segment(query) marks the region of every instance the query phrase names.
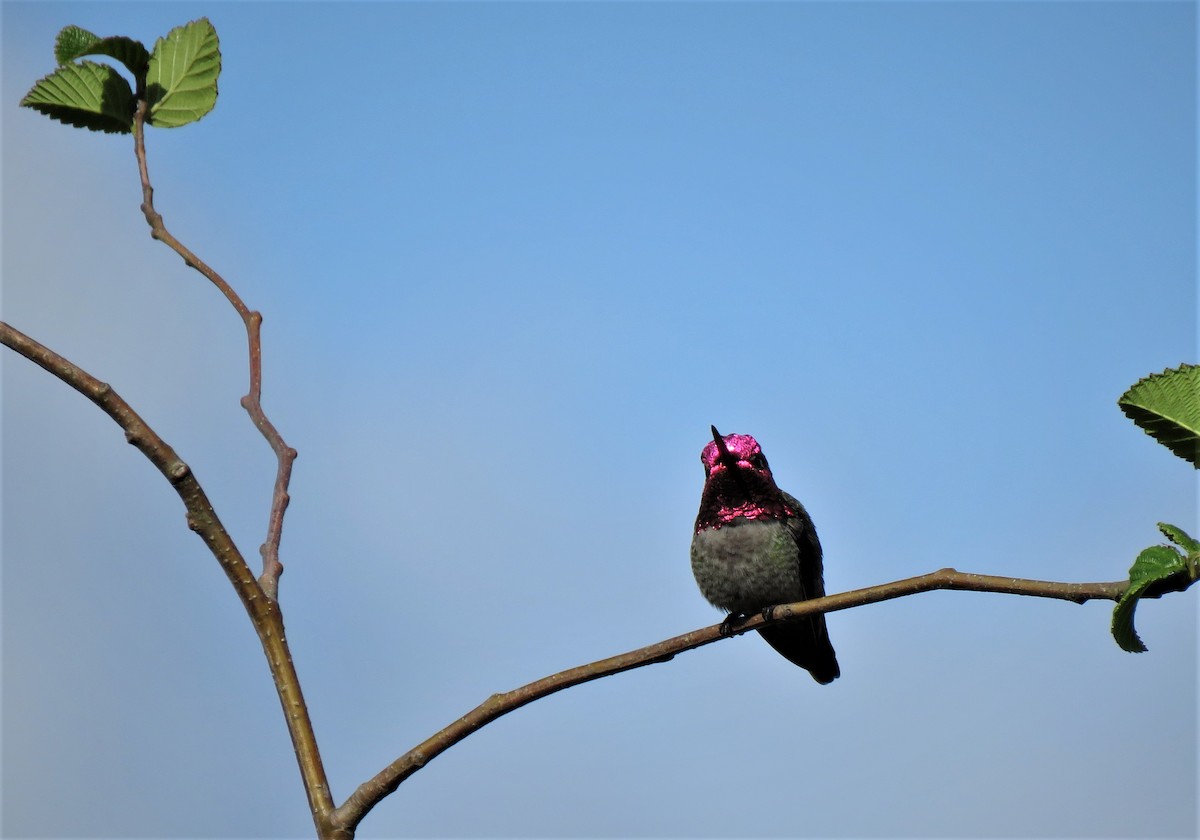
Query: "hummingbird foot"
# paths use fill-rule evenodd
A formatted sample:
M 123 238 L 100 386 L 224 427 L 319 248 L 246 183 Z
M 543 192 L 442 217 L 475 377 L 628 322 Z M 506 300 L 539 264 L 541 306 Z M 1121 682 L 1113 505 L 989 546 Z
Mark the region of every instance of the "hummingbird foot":
M 737 634 L 737 626 L 743 622 L 747 617 L 746 613 L 735 612 L 729 614 L 722 622 L 718 631 L 722 637 L 732 636 Z

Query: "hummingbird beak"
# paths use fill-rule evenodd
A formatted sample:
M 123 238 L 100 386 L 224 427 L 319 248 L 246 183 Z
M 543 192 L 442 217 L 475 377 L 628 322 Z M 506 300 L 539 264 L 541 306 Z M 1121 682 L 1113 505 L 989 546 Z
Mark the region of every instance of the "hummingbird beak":
M 728 468 L 732 469 L 736 467 L 737 459 L 730 453 L 722 436 L 714 425 L 710 426 L 718 453 L 720 462 Z

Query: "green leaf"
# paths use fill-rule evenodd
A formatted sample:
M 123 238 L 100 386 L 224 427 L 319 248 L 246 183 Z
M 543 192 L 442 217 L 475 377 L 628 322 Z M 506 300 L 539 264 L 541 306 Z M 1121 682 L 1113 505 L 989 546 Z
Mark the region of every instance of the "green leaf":
M 127 80 L 110 66 L 87 61 L 67 64 L 35 83 L 20 104 L 67 124 L 108 133 L 127 133 L 131 131 L 135 104 L 133 93 Z
M 1159 530 L 1172 542 L 1181 547 L 1190 554 L 1194 554 L 1200 551 L 1200 542 L 1189 536 L 1182 528 L 1166 523 L 1159 522 L 1158 525 Z
M 142 42 L 123 36 L 116 36 L 101 38 L 88 31 L 76 26 L 69 26 L 62 29 L 57 36 L 55 46 L 55 56 L 58 63 L 64 65 L 86 55 L 106 55 L 116 59 L 126 66 L 136 79 L 144 78 L 148 70 L 149 54 Z
M 217 80 L 222 65 L 216 31 L 206 17 L 173 29 L 166 37 L 158 39 L 149 60 L 147 79 L 147 95 L 150 124 L 160 127 L 177 127 L 199 120 L 214 108 L 217 96 Z
M 1121 410 L 1143 430 L 1180 457 L 1200 468 L 1200 366 L 1184 364 L 1178 368 L 1144 378 L 1129 389 L 1118 401 Z
M 66 64 L 81 56 L 88 54 L 90 47 L 101 39 L 94 34 L 77 26 L 66 26 L 57 35 L 54 48 L 56 61 L 60 65 Z
M 1139 554 L 1129 572 L 1130 585 L 1118 602 L 1113 613 L 1111 628 L 1112 635 L 1119 646 L 1129 652 L 1143 652 L 1147 650 L 1134 629 L 1134 613 L 1138 601 L 1143 597 L 1157 597 L 1166 591 L 1180 591 L 1191 585 L 1195 578 L 1186 559 L 1173 547 L 1160 545 L 1146 548 Z
M 1166 577 L 1152 581 L 1141 593 L 1141 598 L 1158 598 L 1169 592 L 1184 591 L 1200 578 L 1200 541 L 1195 540 L 1182 529 L 1177 526 L 1165 523 L 1158 523 L 1159 530 L 1186 552 L 1183 561 L 1185 568 Z

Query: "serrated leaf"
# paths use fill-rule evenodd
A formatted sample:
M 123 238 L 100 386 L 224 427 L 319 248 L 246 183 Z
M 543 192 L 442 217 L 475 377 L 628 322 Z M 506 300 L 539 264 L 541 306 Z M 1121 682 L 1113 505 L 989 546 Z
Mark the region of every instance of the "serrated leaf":
M 1182 528 L 1166 523 L 1159 522 L 1158 525 L 1159 530 L 1172 542 L 1178 545 L 1190 554 L 1200 552 L 1200 543 L 1185 532 Z
M 63 28 L 56 37 L 54 50 L 56 61 L 59 65 L 67 64 L 75 59 L 88 53 L 89 48 L 101 38 L 92 33 L 79 27 L 71 25 Z
M 1134 653 L 1146 652 L 1148 650 L 1136 632 L 1133 619 L 1138 598 L 1122 598 L 1114 609 L 1111 624 L 1111 632 L 1118 646 L 1124 651 Z
M 216 31 L 206 17 L 176 28 L 156 42 L 150 58 L 147 79 L 148 121 L 156 127 L 178 127 L 200 119 L 213 109 L 217 96 L 217 80 L 222 65 Z
M 1180 457 L 1200 468 L 1200 366 L 1185 364 L 1176 369 L 1169 369 L 1142 379 L 1128 390 L 1118 401 L 1121 410 L 1143 430 Z
M 61 66 L 86 55 L 105 55 L 120 61 L 136 79 L 144 78 L 148 69 L 149 53 L 142 43 L 124 36 L 113 36 L 101 38 L 88 31 L 76 26 L 68 26 L 61 30 L 56 38 L 55 57 Z
M 1173 547 L 1160 545 L 1149 547 L 1140 552 L 1129 572 L 1130 585 L 1114 609 L 1111 625 L 1112 634 L 1119 647 L 1129 652 L 1143 652 L 1147 649 L 1138 636 L 1134 627 L 1134 613 L 1137 603 L 1152 585 L 1165 583 L 1173 579 L 1177 581 L 1180 575 L 1188 576 L 1188 566 L 1183 556 Z
M 108 133 L 127 133 L 131 132 L 134 109 L 134 96 L 127 80 L 112 67 L 94 62 L 85 62 L 67 64 L 35 83 L 20 104 L 67 124 Z

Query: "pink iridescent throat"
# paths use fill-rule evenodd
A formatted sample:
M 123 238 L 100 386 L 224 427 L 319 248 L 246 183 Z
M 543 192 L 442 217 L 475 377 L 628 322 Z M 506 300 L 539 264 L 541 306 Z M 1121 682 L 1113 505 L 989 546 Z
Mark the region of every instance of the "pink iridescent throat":
M 701 521 L 698 517 L 696 532 L 710 528 L 716 529 L 738 521 L 750 521 L 762 518 L 771 519 L 783 519 L 796 515 L 787 505 L 781 501 L 777 504 L 764 505 L 760 503 L 748 502 L 735 506 L 724 506 L 718 507 L 714 515 L 706 521 Z

